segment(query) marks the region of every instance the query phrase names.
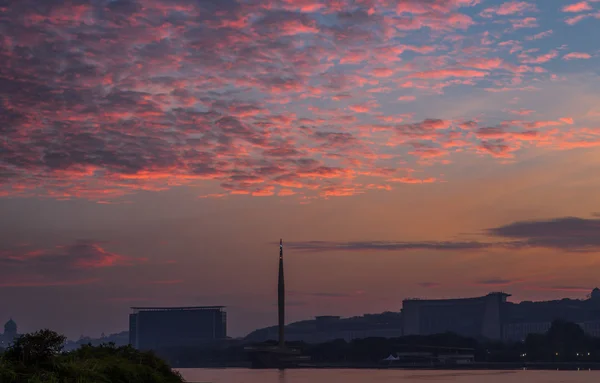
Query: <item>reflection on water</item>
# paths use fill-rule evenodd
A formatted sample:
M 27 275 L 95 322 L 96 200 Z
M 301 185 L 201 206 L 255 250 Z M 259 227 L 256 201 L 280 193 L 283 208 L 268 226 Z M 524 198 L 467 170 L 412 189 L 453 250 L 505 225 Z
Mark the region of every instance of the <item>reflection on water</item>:
M 399 382 L 403 383 L 438 382 L 467 383 L 600 383 L 600 371 L 423 371 L 389 370 L 315 369 L 296 369 L 280 371 L 276 370 L 226 369 L 182 369 L 179 370 L 187 381 L 191 383 L 372 383 L 386 383 Z

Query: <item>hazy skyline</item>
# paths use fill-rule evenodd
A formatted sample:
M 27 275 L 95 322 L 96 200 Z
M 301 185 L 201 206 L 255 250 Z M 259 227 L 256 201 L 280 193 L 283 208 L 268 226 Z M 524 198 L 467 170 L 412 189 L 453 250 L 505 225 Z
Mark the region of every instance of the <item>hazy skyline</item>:
M 22 332 L 48 326 L 72 338 L 126 330 L 129 305 L 227 305 L 230 336 L 241 336 L 258 327 L 276 324 L 278 239 L 284 239 L 288 322 L 320 315 L 358 315 L 366 312 L 399 311 L 403 298 L 471 296 L 504 289 L 517 301 L 584 296 L 596 286 L 600 247 L 600 55 L 600 1 L 384 0 L 60 0 L 0 0 L 0 283 L 0 323 L 13 317 Z

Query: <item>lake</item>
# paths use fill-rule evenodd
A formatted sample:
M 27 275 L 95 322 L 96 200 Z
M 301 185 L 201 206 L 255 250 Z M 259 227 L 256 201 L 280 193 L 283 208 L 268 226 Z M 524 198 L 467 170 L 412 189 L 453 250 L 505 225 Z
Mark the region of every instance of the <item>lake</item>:
M 262 370 L 240 369 L 230 368 L 232 369 L 179 369 L 183 376 L 189 383 L 372 383 L 389 383 L 393 382 L 412 383 L 428 383 L 433 382 L 456 383 L 595 383 L 600 382 L 600 371 L 472 371 L 430 371 L 339 369 L 292 369 L 283 371 L 273 370 Z

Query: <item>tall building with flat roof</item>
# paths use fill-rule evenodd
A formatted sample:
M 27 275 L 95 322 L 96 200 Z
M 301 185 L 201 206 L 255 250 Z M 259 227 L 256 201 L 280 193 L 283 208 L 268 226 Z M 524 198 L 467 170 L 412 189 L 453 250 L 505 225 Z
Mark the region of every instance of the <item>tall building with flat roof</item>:
M 137 349 L 146 350 L 156 350 L 169 347 L 192 346 L 224 339 L 226 338 L 226 313 L 223 306 L 202 306 L 198 307 L 132 307 L 133 313 L 130 314 L 129 323 L 129 343 Z
M 509 294 L 501 293 L 491 293 L 482 297 L 455 299 L 421 300 L 417 299 L 404 300 L 402 309 L 403 321 L 403 335 L 427 335 L 451 332 L 461 335 L 475 338 L 502 339 L 503 307 Z

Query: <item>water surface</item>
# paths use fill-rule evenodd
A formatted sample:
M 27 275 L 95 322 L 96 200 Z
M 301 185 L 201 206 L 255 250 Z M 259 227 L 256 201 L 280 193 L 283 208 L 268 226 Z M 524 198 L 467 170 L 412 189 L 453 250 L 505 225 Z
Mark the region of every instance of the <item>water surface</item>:
M 295 369 L 282 371 L 274 370 L 227 369 L 179 369 L 183 376 L 188 382 L 199 383 L 372 383 L 389 383 L 393 382 L 410 383 L 428 383 L 432 382 L 459 383 L 600 383 L 600 371 L 473 371 L 418 371 L 396 370 L 310 369 Z

